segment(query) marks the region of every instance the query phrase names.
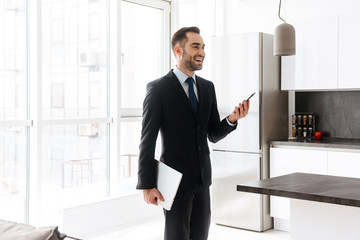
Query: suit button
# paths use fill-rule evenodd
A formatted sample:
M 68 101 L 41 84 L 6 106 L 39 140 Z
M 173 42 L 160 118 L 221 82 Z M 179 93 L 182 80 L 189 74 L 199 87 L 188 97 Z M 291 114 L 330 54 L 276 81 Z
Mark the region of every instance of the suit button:
M 200 130 L 200 126 L 199 127 L 198 125 L 197 130 Z
M 201 147 L 198 147 L 198 150 L 201 151 Z

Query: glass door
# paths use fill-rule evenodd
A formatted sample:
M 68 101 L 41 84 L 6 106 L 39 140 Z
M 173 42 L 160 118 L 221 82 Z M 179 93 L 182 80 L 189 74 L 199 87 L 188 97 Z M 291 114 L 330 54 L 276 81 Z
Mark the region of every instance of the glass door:
M 141 129 L 142 104 L 146 93 L 146 87 L 147 83 L 160 77 L 169 71 L 170 61 L 170 38 L 169 34 L 170 12 L 170 3 L 163 1 L 121 1 L 121 97 L 120 110 L 121 114 L 120 123 L 120 154 L 118 168 L 118 181 L 120 190 L 119 194 L 122 195 L 136 192 L 135 188 L 137 181 L 138 157 Z

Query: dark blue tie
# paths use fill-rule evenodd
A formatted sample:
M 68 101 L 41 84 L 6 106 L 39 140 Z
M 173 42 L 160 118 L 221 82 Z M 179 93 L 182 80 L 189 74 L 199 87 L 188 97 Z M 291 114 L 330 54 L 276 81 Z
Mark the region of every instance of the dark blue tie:
M 194 81 L 193 78 L 189 77 L 186 81 L 189 86 L 189 96 L 190 102 L 192 106 L 195 113 L 196 114 L 197 114 L 198 106 L 198 104 L 197 99 L 195 94 L 193 85 Z

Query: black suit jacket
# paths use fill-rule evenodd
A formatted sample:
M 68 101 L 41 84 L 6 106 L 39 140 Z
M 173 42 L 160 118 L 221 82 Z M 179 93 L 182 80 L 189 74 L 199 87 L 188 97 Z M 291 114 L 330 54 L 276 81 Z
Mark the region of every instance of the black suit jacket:
M 236 128 L 229 125 L 224 118 L 221 122 L 218 111 L 215 91 L 213 83 L 200 77 L 196 76 L 199 102 L 198 113 L 196 116 L 184 90 L 172 69 L 168 74 L 161 78 L 151 82 L 147 86 L 147 92 L 143 106 L 143 118 L 139 159 L 139 165 L 137 189 L 150 189 L 156 187 L 156 163 L 154 156 L 156 141 L 159 130 L 161 134 L 162 144 L 162 150 L 160 160 L 169 166 L 181 172 L 183 176 L 179 189 L 179 191 L 193 190 L 200 182 L 205 187 L 211 185 L 211 166 L 207 138 L 212 142 L 216 142 L 220 140 Z

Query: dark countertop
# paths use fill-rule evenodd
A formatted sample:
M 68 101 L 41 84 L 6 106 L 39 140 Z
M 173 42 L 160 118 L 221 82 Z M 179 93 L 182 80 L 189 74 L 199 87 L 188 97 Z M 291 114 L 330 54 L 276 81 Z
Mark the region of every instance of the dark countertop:
M 336 148 L 345 149 L 360 150 L 360 139 L 352 139 L 330 138 L 324 138 L 321 140 L 292 140 L 276 141 L 272 141 L 270 142 L 270 146 L 290 146 L 307 147 L 328 148 Z
M 360 207 L 360 178 L 352 178 L 323 175 L 300 173 L 293 173 L 286 175 L 276 177 L 245 184 L 237 185 L 237 191 L 249 192 L 254 193 L 277 196 L 291 198 L 306 200 L 350 206 Z

